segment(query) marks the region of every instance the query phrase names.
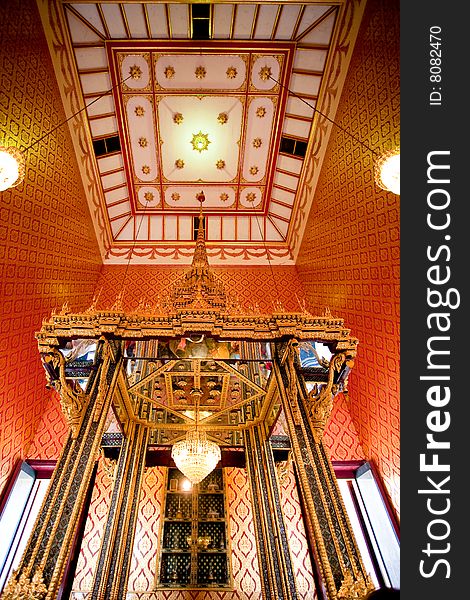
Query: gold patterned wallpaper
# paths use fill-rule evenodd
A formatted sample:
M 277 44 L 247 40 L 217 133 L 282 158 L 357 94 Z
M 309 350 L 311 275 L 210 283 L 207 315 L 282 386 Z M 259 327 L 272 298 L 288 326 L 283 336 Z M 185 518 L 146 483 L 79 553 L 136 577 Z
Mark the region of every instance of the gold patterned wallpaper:
M 350 379 L 348 407 L 366 458 L 375 461 L 395 507 L 399 510 L 399 404 L 400 230 L 399 223 L 400 197 L 377 189 L 373 179 L 372 155 L 338 128 L 333 129 L 296 266 L 310 305 L 329 306 L 333 315 L 341 316 L 359 339 L 358 356 Z M 395 0 L 369 0 L 335 120 L 339 124 L 375 149 L 388 149 L 399 144 L 400 91 L 399 60 L 399 2 Z
M 51 393 L 45 389 L 45 378 L 33 334 L 41 327 L 42 319 L 72 297 L 76 307 L 87 307 L 92 299 L 101 262 L 67 125 L 63 126 L 28 151 L 25 181 L 19 187 L 0 193 L 0 327 L 2 342 L 0 349 L 0 372 L 2 376 L 0 407 L 0 492 L 16 461 L 25 456 Z M 36 5 L 33 0 L 0 2 L 0 143 L 17 143 L 27 147 L 65 119 L 60 96 Z M 45 437 L 54 438 L 53 427 Z

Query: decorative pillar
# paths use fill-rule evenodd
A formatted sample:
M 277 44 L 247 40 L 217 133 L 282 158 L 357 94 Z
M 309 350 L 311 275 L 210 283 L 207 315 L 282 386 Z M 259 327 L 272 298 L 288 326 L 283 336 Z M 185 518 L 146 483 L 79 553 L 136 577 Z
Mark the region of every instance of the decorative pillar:
M 294 573 L 281 506 L 281 501 L 272 449 L 263 426 L 255 426 L 245 431 L 245 446 L 248 472 L 250 483 L 253 509 L 263 597 L 267 599 L 286 600 L 297 600 L 297 593 L 295 583 Z
M 53 474 L 47 493 L 20 564 L 10 579 L 1 596 L 2 600 L 51 600 L 56 598 L 66 565 L 95 462 L 98 456 L 105 423 L 113 395 L 122 358 L 121 343 L 100 340 L 97 348 L 95 368 L 90 374 L 86 392 L 80 392 L 70 387 L 65 377 L 65 362 L 61 353 L 52 347 L 41 354 L 50 385 L 58 390 L 70 429 L 69 434 Z
M 142 479 L 144 473 L 146 452 L 148 440 L 148 428 L 130 421 L 128 433 L 123 441 L 114 474 L 114 483 L 110 506 L 97 564 L 97 568 L 94 578 L 91 596 L 91 600 L 121 600 L 126 597 L 127 585 L 131 561 Z
M 334 396 L 346 387 L 348 374 L 353 364 L 353 354 L 346 349 L 337 349 L 329 364 L 327 382 L 319 384 L 309 393 L 300 370 L 297 340 L 276 344 L 274 366 L 292 445 L 294 458 L 307 515 L 307 526 L 312 535 L 315 555 L 328 600 L 348 600 L 364 598 L 373 586 L 365 570 L 346 510 L 343 503 L 332 464 L 322 441 L 324 429 L 332 409 Z

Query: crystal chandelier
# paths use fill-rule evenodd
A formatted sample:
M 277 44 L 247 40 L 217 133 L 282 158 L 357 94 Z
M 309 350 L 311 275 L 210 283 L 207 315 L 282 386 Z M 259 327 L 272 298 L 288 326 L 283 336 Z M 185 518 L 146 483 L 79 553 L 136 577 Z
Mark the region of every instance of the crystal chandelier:
M 220 447 L 215 443 L 208 440 L 205 433 L 198 430 L 199 400 L 202 394 L 201 390 L 197 388 L 193 388 L 190 394 L 196 398 L 196 405 L 195 409 L 196 421 L 195 428 L 187 432 L 185 439 L 176 443 L 173 445 L 171 455 L 178 469 L 190 480 L 192 484 L 196 484 L 203 480 L 210 473 L 214 470 L 221 457 Z

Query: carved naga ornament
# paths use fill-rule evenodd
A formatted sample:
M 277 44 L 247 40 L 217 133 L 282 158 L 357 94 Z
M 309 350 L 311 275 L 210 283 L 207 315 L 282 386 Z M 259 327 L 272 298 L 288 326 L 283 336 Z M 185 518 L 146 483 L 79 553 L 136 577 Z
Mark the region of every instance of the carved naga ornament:
M 50 347 L 49 352 L 41 353 L 42 364 L 46 372 L 47 385 L 58 392 L 60 399 L 61 407 L 71 432 L 72 438 L 77 438 L 84 409 L 87 403 L 88 397 L 78 385 L 76 388 L 74 383 L 71 384 L 67 381 L 65 372 L 66 360 L 62 353 L 55 348 Z
M 347 381 L 349 372 L 354 364 L 352 357 L 343 352 L 332 355 L 330 362 L 328 372 L 328 380 L 325 386 L 318 385 L 308 393 L 308 397 L 312 422 L 313 434 L 316 442 L 319 443 L 322 439 L 324 431 L 332 410 L 334 397 L 340 392 L 347 393 Z

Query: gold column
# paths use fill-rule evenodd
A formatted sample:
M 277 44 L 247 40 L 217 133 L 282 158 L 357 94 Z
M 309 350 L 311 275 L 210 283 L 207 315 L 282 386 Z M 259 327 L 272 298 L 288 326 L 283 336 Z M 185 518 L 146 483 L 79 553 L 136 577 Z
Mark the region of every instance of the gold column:
M 332 464 L 322 440 L 324 428 L 331 412 L 334 396 L 345 386 L 349 369 L 352 365 L 352 357 L 346 349 L 338 350 L 331 359 L 328 372 L 328 381 L 313 393 L 309 394 L 301 373 L 296 339 L 286 343 L 276 343 L 274 366 L 293 450 L 293 455 L 300 482 L 300 489 L 306 508 L 308 529 L 327 598 L 331 600 L 349 600 L 363 598 L 373 587 L 364 567 L 356 541 L 341 496 Z
M 126 436 L 123 441 L 115 472 L 112 496 L 92 589 L 91 600 L 121 600 L 126 597 L 127 584 L 132 556 L 133 544 L 137 519 L 142 479 L 144 470 L 148 437 L 148 428 L 131 422 Z
M 255 529 L 263 597 L 267 599 L 286 600 L 297 600 L 297 595 L 294 573 L 281 506 L 276 470 L 270 444 L 264 426 L 255 426 L 245 431 L 245 447 L 255 524 Z
M 78 394 L 68 386 L 64 376 L 64 364 L 57 350 L 52 348 L 42 357 L 52 385 L 60 391 L 62 404 L 71 407 L 67 417 L 71 429 L 52 477 L 46 496 L 19 566 L 10 579 L 1 596 L 2 600 L 51 600 L 57 597 L 68 558 L 82 507 L 87 491 L 95 462 L 98 456 L 104 427 L 114 390 L 122 356 L 120 343 L 101 340 L 98 345 L 96 355 L 97 369 L 91 373 L 86 392 Z

